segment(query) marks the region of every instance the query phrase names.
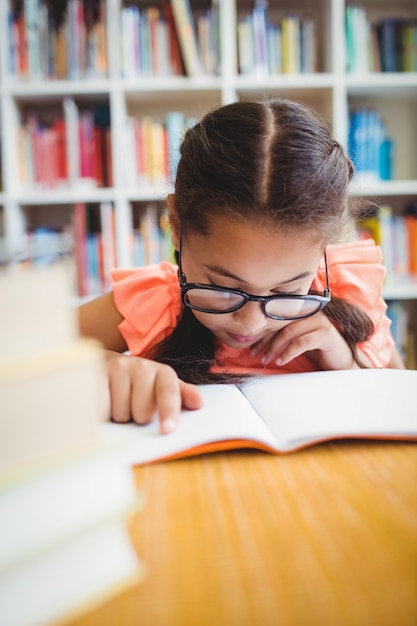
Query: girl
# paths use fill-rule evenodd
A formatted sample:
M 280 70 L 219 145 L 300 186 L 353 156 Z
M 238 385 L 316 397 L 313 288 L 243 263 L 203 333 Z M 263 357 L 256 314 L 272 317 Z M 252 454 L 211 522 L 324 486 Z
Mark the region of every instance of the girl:
M 270 374 L 365 367 L 404 367 L 391 338 L 385 304 L 381 296 L 384 273 L 380 251 L 371 240 L 335 245 L 348 221 L 355 217 L 346 197 L 354 168 L 341 147 L 331 136 L 325 123 L 305 107 L 281 98 L 264 103 L 238 102 L 212 111 L 184 136 L 175 185 L 175 194 L 168 197 L 169 219 L 179 267 L 167 263 L 131 270 L 114 270 L 114 291 L 79 308 L 81 334 L 98 338 L 108 352 L 108 371 L 112 418 L 118 422 L 148 423 L 158 414 L 163 434 L 174 430 L 182 406 L 189 409 L 199 408 L 203 402 L 195 383 L 230 381 L 249 374 Z

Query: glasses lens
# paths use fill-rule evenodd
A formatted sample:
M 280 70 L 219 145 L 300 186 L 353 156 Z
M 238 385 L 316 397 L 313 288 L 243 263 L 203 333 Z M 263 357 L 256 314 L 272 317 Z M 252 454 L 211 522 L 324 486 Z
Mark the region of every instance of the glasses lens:
M 244 298 L 238 294 L 232 292 L 207 289 L 192 288 L 185 293 L 184 299 L 186 304 L 193 308 L 217 312 L 225 312 L 234 310 L 240 306 L 244 302 Z
M 288 297 L 286 298 L 279 298 L 266 302 L 265 312 L 269 315 L 279 317 L 292 319 L 313 314 L 320 310 L 320 302 L 312 299 L 305 300 L 299 297 L 295 298 Z

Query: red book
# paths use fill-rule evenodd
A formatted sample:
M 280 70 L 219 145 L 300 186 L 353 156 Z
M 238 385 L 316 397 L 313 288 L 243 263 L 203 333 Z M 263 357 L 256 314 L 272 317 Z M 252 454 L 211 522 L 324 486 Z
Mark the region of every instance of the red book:
M 408 270 L 409 274 L 413 277 L 417 277 L 417 217 L 413 215 L 407 215 L 402 219 L 404 219 L 406 231 L 408 251 Z
M 24 16 L 23 11 L 18 20 L 17 24 L 19 37 L 19 65 L 20 77 L 26 78 L 28 73 L 28 54 L 26 34 L 26 28 Z
M 56 139 L 56 169 L 57 183 L 61 184 L 67 181 L 68 177 L 67 164 L 67 157 L 66 138 L 65 123 L 63 119 L 60 119 L 55 121 L 53 126 Z
M 35 188 L 41 188 L 43 179 L 44 160 L 45 156 L 43 152 L 42 131 L 38 123 L 33 130 L 32 138 L 32 142 L 34 158 L 34 178 Z
M 80 115 L 79 124 L 79 134 L 80 156 L 80 170 L 81 178 L 94 180 L 94 118 L 92 112 L 84 112 Z
M 93 174 L 98 186 L 101 187 L 105 187 L 104 183 L 103 162 L 105 154 L 102 148 L 103 144 L 104 129 L 103 129 L 95 125 L 94 132 L 94 140 L 93 157 L 94 161 L 93 166 Z
M 163 13 L 168 25 L 170 58 L 172 73 L 175 75 L 185 75 L 185 70 L 182 58 L 181 51 L 173 14 L 170 2 L 165 2 L 163 9 Z
M 143 129 L 141 120 L 137 118 L 134 122 L 135 143 L 136 151 L 136 170 L 138 181 L 142 182 L 146 179 L 147 173 L 146 157 L 144 147 Z
M 106 186 L 111 187 L 113 186 L 113 167 L 112 152 L 111 131 L 110 127 L 104 130 L 104 142 L 105 148 L 104 152 L 105 156 Z

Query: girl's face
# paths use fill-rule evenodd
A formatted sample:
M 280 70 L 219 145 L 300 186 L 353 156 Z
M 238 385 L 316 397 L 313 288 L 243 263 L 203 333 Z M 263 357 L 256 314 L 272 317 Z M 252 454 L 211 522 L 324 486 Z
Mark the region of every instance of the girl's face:
M 209 234 L 203 235 L 190 233 L 183 237 L 182 248 L 182 268 L 188 282 L 200 283 L 242 290 L 252 295 L 265 296 L 280 294 L 305 295 L 309 291 L 323 252 L 323 244 L 317 237 L 317 233 L 305 231 L 296 234 L 269 229 L 251 222 L 247 223 L 220 216 L 213 217 Z M 292 321 L 273 320 L 264 315 L 261 303 L 249 301 L 238 311 L 224 314 L 205 313 L 193 310 L 195 317 L 214 334 L 216 338 L 226 345 L 237 348 L 247 348 L 290 323 Z M 174 242 L 178 249 L 178 238 L 174 236 Z

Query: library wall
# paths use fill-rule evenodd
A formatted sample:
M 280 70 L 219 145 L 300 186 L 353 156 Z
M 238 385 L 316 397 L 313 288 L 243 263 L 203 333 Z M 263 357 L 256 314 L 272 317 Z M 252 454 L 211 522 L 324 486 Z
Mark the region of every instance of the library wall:
M 110 288 L 110 267 L 136 265 L 173 257 L 165 217 L 165 199 L 172 187 L 181 139 L 186 129 L 208 109 L 234 100 L 259 99 L 280 94 L 312 106 L 330 121 L 335 136 L 345 145 L 357 168 L 351 194 L 365 198 L 365 215 L 357 236 L 374 236 L 382 247 L 387 268 L 386 294 L 400 346 L 408 363 L 415 365 L 417 281 L 417 7 L 414 0 L 364 0 L 360 6 L 346 0 L 221 0 L 136 0 L 47 2 L 42 0 L 7 0 L 0 4 L 0 263 L 46 263 L 55 255 L 73 253 L 76 262 L 77 290 L 80 297 L 90 297 Z

